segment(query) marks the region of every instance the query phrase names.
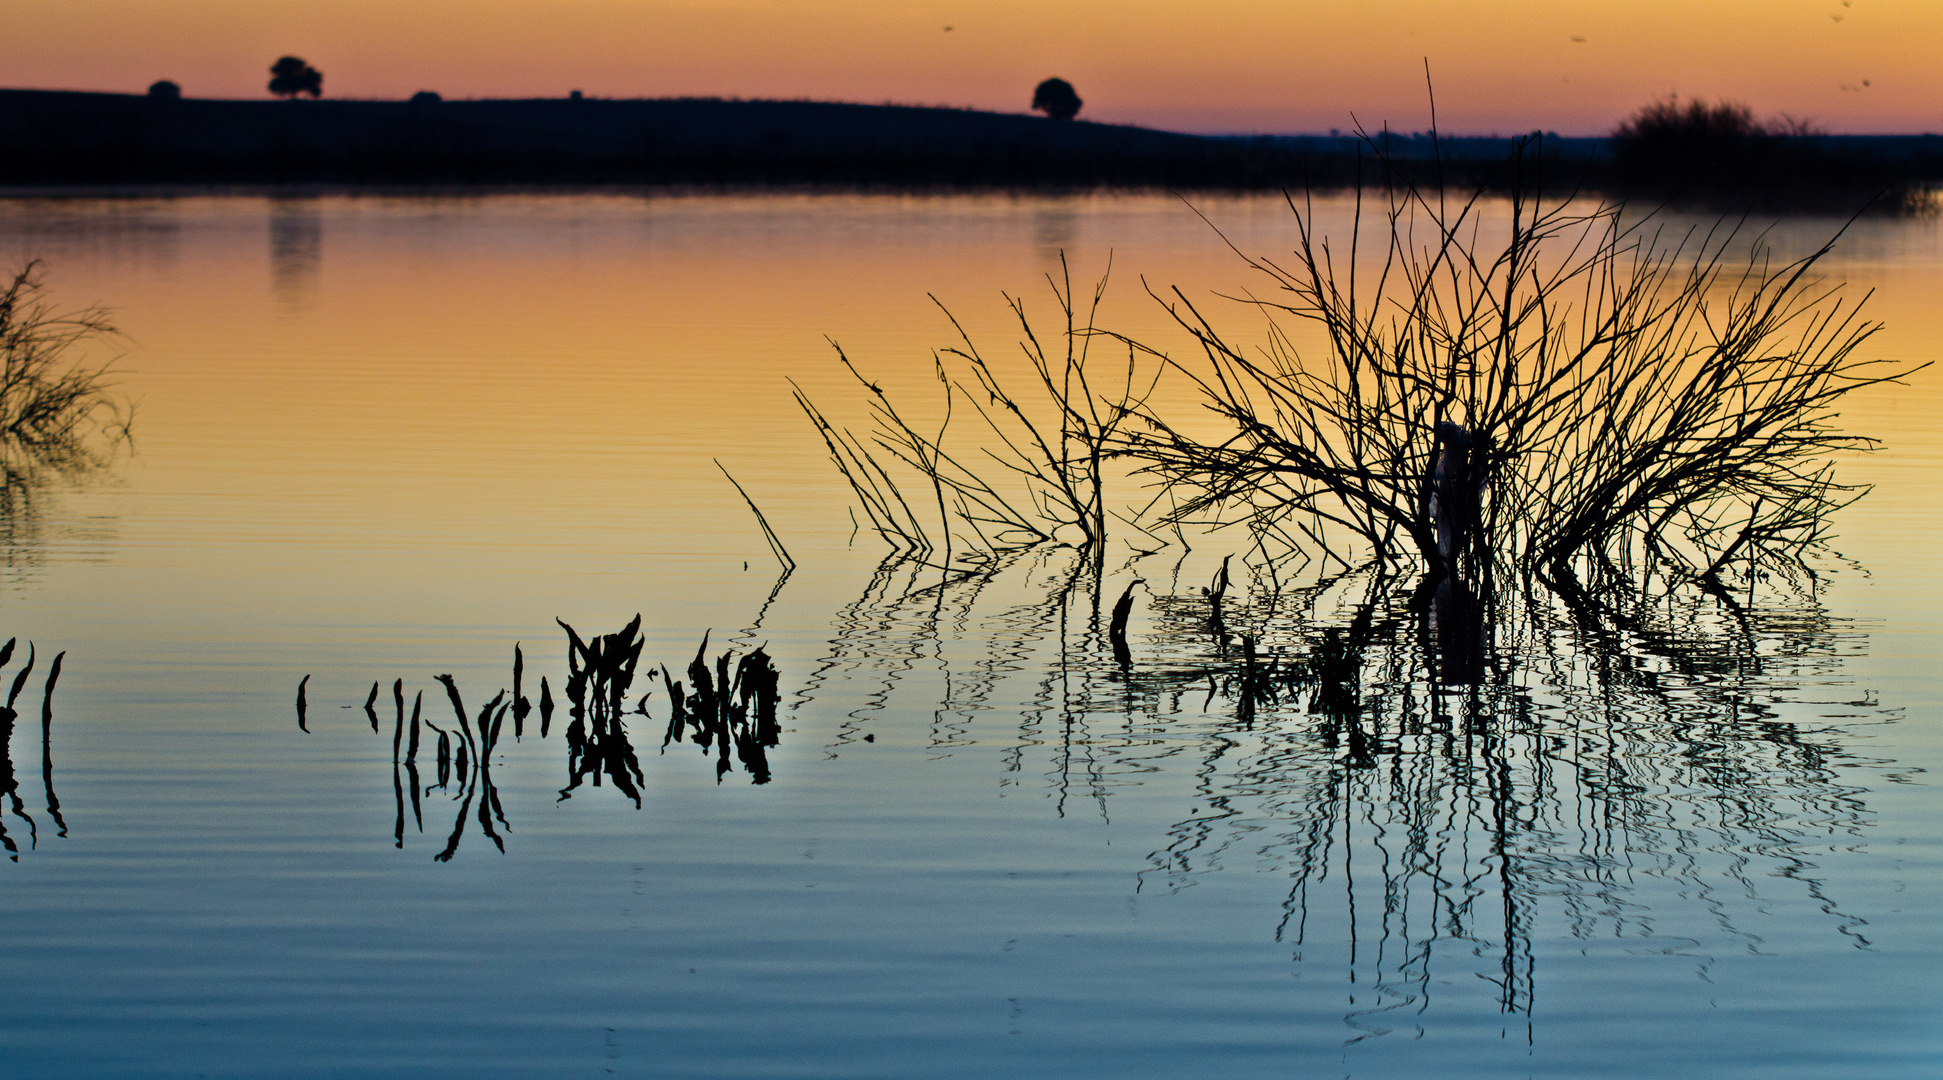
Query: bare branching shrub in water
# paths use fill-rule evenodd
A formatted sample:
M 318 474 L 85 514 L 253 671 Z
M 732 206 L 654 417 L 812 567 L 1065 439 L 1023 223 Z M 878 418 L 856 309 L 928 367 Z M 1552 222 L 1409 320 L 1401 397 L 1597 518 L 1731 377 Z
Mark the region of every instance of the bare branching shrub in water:
M 1047 277 L 1065 325 L 1050 345 L 1033 327 L 1021 299 L 1005 296 L 1022 332 L 1021 349 L 1034 375 L 1026 392 L 1014 392 L 947 309 L 961 343 L 932 357 L 943 411 L 934 428 L 912 420 L 837 347 L 839 360 L 864 388 L 870 400 L 872 427 L 864 436 L 833 425 L 798 387 L 796 396 L 862 506 L 873 529 L 898 552 L 949 562 L 954 549 L 976 560 L 1010 549 L 1062 541 L 1097 552 L 1104 548 L 1109 513 L 1105 492 L 1107 462 L 1113 447 L 1124 440 L 1126 422 L 1152 388 L 1151 377 L 1143 386 L 1139 354 L 1133 350 L 1102 379 L 1091 349 L 1112 339 L 1098 333 L 1093 321 L 1107 284 L 1103 276 L 1084 312 L 1079 309 L 1062 256 L 1062 275 Z M 944 446 L 957 409 L 975 413 L 982 438 L 960 450 Z
M 1164 301 L 1205 353 L 1205 362 L 1173 365 L 1197 384 L 1219 432 L 1147 409 L 1145 429 L 1118 446 L 1178 496 L 1178 519 L 1241 521 L 1299 544 L 1337 549 L 1346 537 L 1377 559 L 1481 576 L 1497 565 L 1549 571 L 1648 564 L 1710 579 L 1731 559 L 1793 559 L 1825 536 L 1827 514 L 1859 494 L 1834 480 L 1830 456 L 1875 445 L 1836 428 L 1834 406 L 1845 393 L 1909 373 L 1856 353 L 1877 327 L 1813 271 L 1829 247 L 1782 265 L 1728 227 L 1672 234 L 1628 219 L 1619 206 L 1583 207 L 1513 194 L 1505 221 L 1491 221 L 1486 200 L 1453 201 L 1407 188 L 1389 193 L 1373 259 L 1361 203 L 1347 252 L 1316 233 L 1313 207 L 1291 202 L 1300 238 L 1292 262 L 1247 259 L 1277 290 L 1253 303 L 1270 317 L 1264 344 L 1237 344 L 1178 290 Z M 1305 350 L 1278 316 L 1315 326 L 1317 347 Z
M 89 345 L 116 333 L 104 311 L 93 309 L 62 313 L 43 297 L 38 263 L 29 263 L 0 293 L 0 463 L 9 486 L 31 482 L 51 471 L 70 474 L 96 467 L 129 438 L 127 409 L 112 393 L 109 361 L 92 362 L 78 355 Z

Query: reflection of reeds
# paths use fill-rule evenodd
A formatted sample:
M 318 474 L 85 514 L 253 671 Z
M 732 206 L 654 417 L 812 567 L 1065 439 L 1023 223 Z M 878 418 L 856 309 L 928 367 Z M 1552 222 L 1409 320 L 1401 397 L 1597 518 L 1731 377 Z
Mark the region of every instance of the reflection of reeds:
M 1178 886 L 1244 852 L 1284 870 L 1292 880 L 1278 937 L 1306 951 L 1340 952 L 1343 935 L 1359 993 L 1345 1020 L 1377 1035 L 1431 1007 L 1431 972 L 1471 971 L 1488 982 L 1505 1012 L 1529 1013 L 1539 977 L 1534 943 L 1548 921 L 1575 938 L 1650 936 L 1681 916 L 1666 906 L 1643 918 L 1638 896 L 1666 892 L 1692 900 L 1697 915 L 1733 939 L 1755 940 L 1764 911 L 1790 891 L 1824 911 L 1830 930 L 1861 942 L 1861 927 L 1795 852 L 1799 844 L 1830 830 L 1858 835 L 1868 813 L 1840 772 L 1853 755 L 1824 723 L 1793 720 L 1773 693 L 1819 663 L 1836 628 L 1810 609 L 1755 619 L 1753 643 L 1735 627 L 1718 636 L 1705 631 L 1706 607 L 1684 601 L 1654 617 L 1664 655 L 1627 642 L 1581 652 L 1575 617 L 1555 609 L 1532 613 L 1494 661 L 1502 674 L 1483 686 L 1443 687 L 1410 617 L 1381 619 L 1336 639 L 1360 653 L 1351 693 L 1259 711 L 1203 735 L 1207 763 L 1198 811 L 1177 825 L 1153 860 L 1149 881 Z M 1789 674 L 1767 680 L 1757 660 Z
M 19 714 L 16 708 L 20 695 L 35 667 L 35 650 L 30 642 L 29 658 L 14 678 L 4 705 L 0 707 L 0 798 L 4 798 L 6 805 L 0 808 L 0 848 L 4 848 L 11 861 L 18 861 L 19 846 L 5 828 L 4 816 L 9 810 L 28 827 L 29 847 L 37 846 L 38 827 L 28 812 L 19 791 L 19 782 L 11 754 L 11 740 Z M 66 654 L 63 650 L 54 657 L 44 683 L 40 725 L 41 767 L 46 811 L 54 823 L 59 836 L 66 836 L 68 831 L 54 787 L 51 739 L 53 715 L 52 700 Z M 0 668 L 4 668 L 14 655 L 17 639 L 10 639 L 0 650 Z
M 501 689 L 474 711 L 468 709 L 454 676 L 437 675 L 453 713 L 452 731 L 422 715 L 423 691 L 416 692 L 407 722 L 404 679 L 393 682 L 394 726 L 391 736 L 394 802 L 392 835 L 396 848 L 405 847 L 406 801 L 418 830 L 423 831 L 421 797 L 444 791 L 460 806 L 438 861 L 454 858 L 471 822 L 503 853 L 509 827 L 494 777 L 507 715 L 514 716 L 514 739 L 523 738 L 520 719 L 532 705 L 518 692 L 527 671 L 524 651 L 514 646 L 514 693 Z M 766 754 L 780 743 L 780 678 L 772 660 L 760 646 L 739 657 L 730 649 L 708 664 L 706 634 L 689 671 L 691 693 L 662 669 L 672 703 L 664 744 L 688 739 L 713 756 L 718 781 L 739 762 L 755 784 L 769 783 L 773 774 Z M 639 614 L 618 633 L 582 637 L 571 625 L 558 621 L 568 637 L 569 722 L 564 733 L 568 782 L 558 795 L 564 801 L 585 782 L 594 787 L 611 786 L 640 808 L 646 777 L 627 729 L 626 700 L 645 641 Z M 418 764 L 422 724 L 435 734 L 433 783 L 421 785 Z M 555 704 L 547 677 L 540 677 L 541 739 L 546 739 Z M 375 722 L 377 686 L 366 696 L 364 710 Z M 648 716 L 647 695 L 641 696 L 632 713 Z M 23 686 L 32 662 L 15 680 L 14 698 Z M 49 772 L 48 807 L 59 818 Z M 61 664 L 58 656 L 47 685 L 50 695 Z M 0 651 L 0 667 L 12 653 L 11 645 Z
M 719 655 L 712 671 L 706 660 L 708 641 L 706 634 L 687 672 L 689 682 L 685 686 L 663 668 L 663 678 L 670 700 L 670 717 L 661 749 L 686 737 L 706 753 L 715 752 L 717 781 L 731 769 L 731 748 L 754 784 L 767 784 L 772 776 L 766 753 L 781 739 L 777 711 L 780 699 L 779 676 L 769 655 L 759 647 L 736 661 L 732 651 Z
M 1186 772 L 1192 806 L 1157 846 L 1142 887 L 1180 888 L 1225 866 L 1274 867 L 1290 878 L 1278 932 L 1305 966 L 1346 949 L 1356 986 L 1344 1019 L 1364 1036 L 1390 1029 L 1433 1007 L 1431 972 L 1472 971 L 1498 1010 L 1527 1015 L 1540 982 L 1543 934 L 1646 936 L 1688 913 L 1748 942 L 1780 892 L 1821 908 L 1830 931 L 1859 940 L 1863 931 L 1797 849 L 1828 830 L 1857 834 L 1869 824 L 1861 793 L 1839 774 L 1854 758 L 1842 729 L 1801 718 L 1790 688 L 1831 665 L 1843 628 L 1804 590 L 1777 579 L 1734 612 L 1698 583 L 1657 595 L 1531 592 L 1507 599 L 1496 624 L 1452 626 L 1483 615 L 1430 587 L 1365 569 L 1292 582 L 1246 566 L 1206 588 L 1157 589 L 1137 668 L 1122 660 L 1123 623 L 1068 618 L 1093 606 L 1073 593 L 1094 579 L 1017 555 L 998 573 L 921 589 L 891 564 L 839 618 L 831 650 L 802 693 L 812 700 L 868 676 L 831 747 L 851 748 L 891 717 L 934 711 L 929 745 L 940 755 L 991 744 L 1004 787 L 1036 783 L 1052 812 L 1066 814 L 1070 795 L 1086 796 L 1106 815 L 1122 787 L 1151 792 Z

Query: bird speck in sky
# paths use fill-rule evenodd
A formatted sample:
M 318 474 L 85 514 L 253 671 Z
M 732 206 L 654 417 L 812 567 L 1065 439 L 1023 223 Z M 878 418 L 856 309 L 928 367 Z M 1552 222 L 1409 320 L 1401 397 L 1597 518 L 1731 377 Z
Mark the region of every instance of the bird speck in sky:
M 1570 39 L 1575 43 L 1586 43 L 1587 39 L 1582 36 L 1575 35 Z

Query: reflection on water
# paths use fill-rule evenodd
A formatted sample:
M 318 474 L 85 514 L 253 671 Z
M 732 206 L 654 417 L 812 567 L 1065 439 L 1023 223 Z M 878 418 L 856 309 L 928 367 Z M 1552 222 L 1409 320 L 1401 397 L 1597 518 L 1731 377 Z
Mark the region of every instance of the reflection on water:
M 1081 215 L 1079 209 L 1068 201 L 1053 199 L 1036 206 L 1033 212 L 1034 242 L 1039 258 L 1049 264 L 1059 261 L 1065 252 L 1076 249 L 1080 235 Z
M 123 386 L 141 405 L 141 451 L 104 484 L 36 489 L 32 579 L 0 591 L 22 645 L 0 673 L 4 695 L 36 639 L 73 652 L 35 786 L 33 712 L 54 648 L 21 686 L 3 822 L 22 859 L 7 875 L 0 981 L 22 987 L 0 1027 L 7 1076 L 517 1074 L 1071 1076 L 1761 1075 L 1779 1070 L 1917 1077 L 1935 1071 L 1937 936 L 1919 900 L 1937 889 L 1934 692 L 1936 381 L 1862 403 L 1843 422 L 1891 443 L 1855 474 L 1878 490 L 1846 514 L 1843 544 L 1875 575 L 1694 589 L 1546 591 L 1483 611 L 1410 582 L 1265 565 L 1217 535 L 1133 561 L 1116 540 L 1098 567 L 1056 546 L 1014 552 L 973 574 L 877 563 L 783 377 L 828 403 L 852 393 L 821 335 L 837 336 L 900 401 L 935 387 L 929 347 L 956 340 L 925 292 L 935 292 L 985 342 L 1017 329 L 997 290 L 1029 291 L 1061 247 L 1159 286 L 1238 292 L 1227 251 L 1172 198 L 535 197 L 0 201 L 9 250 L 46 254 L 60 299 L 113 305 L 134 340 Z M 1876 293 L 1892 356 L 1920 363 L 1943 341 L 1935 222 L 1864 222 L 1842 276 Z M 1273 198 L 1201 205 L 1245 251 L 1286 249 L 1288 207 Z M 1166 320 L 1135 288 L 1109 294 L 1101 321 L 1158 341 Z M 764 536 L 712 458 L 731 468 L 801 568 L 772 585 Z M 624 692 L 567 685 L 591 666 L 553 616 L 628 676 Z M 1028 360 L 992 354 L 1005 379 L 1031 379 Z M 99 529 L 84 562 L 68 538 Z M 290 714 L 302 682 L 309 736 Z
M 20 789 L 20 782 L 12 756 L 11 743 L 20 715 L 15 707 L 36 666 L 35 646 L 29 642 L 27 658 L 12 680 L 4 706 L 0 706 L 0 796 L 4 796 L 7 805 L 0 807 L 0 847 L 4 847 L 10 861 L 19 862 L 20 844 L 6 829 L 6 814 L 10 811 L 27 830 L 26 840 L 29 850 L 38 846 L 39 827 L 27 810 Z M 49 663 L 42 693 L 40 720 L 41 771 L 45 810 L 59 836 L 66 837 L 69 831 L 54 787 L 51 742 L 54 690 L 59 679 L 66 653 L 62 651 Z M 18 639 L 13 638 L 0 648 L 0 674 L 13 657 Z
M 1224 558 L 1206 587 L 1173 587 L 1151 598 L 1151 631 L 1123 666 L 1099 610 L 1113 592 L 1078 552 L 1039 551 L 1013 555 L 988 573 L 947 577 L 910 563 L 889 562 L 839 618 L 830 651 L 801 694 L 810 702 L 839 672 L 877 684 L 837 732 L 833 752 L 900 711 L 917 707 L 900 684 L 932 665 L 943 682 L 929 743 L 940 754 L 1002 739 L 1012 784 L 1039 769 L 1062 817 L 1081 799 L 1109 815 L 1112 794 L 1165 765 L 1194 772 L 1193 803 L 1155 844 L 1139 889 L 1177 891 L 1218 870 L 1280 873 L 1289 880 L 1281 911 L 1263 913 L 1300 967 L 1318 950 L 1346 969 L 1345 1020 L 1364 1036 L 1413 1029 L 1436 1003 L 1486 987 L 1500 1013 L 1529 1017 L 1544 984 L 1533 939 L 1548 932 L 1576 939 L 1660 940 L 1668 902 L 1701 910 L 1724 932 L 1759 952 L 1772 906 L 1791 898 L 1818 908 L 1825 931 L 1868 949 L 1868 928 L 1817 869 L 1812 848 L 1862 840 L 1872 820 L 1863 789 L 1841 782 L 1837 766 L 1869 762 L 1853 746 L 1857 729 L 1895 720 L 1872 700 L 1823 700 L 1816 686 L 1834 683 L 1841 653 L 1860 636 L 1819 604 L 1815 576 L 1753 583 L 1741 599 L 1696 586 L 1595 597 L 1583 588 L 1527 592 L 1484 621 L 1477 600 L 1348 568 L 1296 584 L 1285 567 L 1250 566 L 1245 589 Z M 977 729 L 1016 716 L 1011 736 Z
M 524 721 L 535 709 L 525 693 L 526 663 L 522 645 L 515 644 L 511 692 L 501 688 L 471 716 L 453 675 L 436 676 L 452 711 L 451 731 L 424 714 L 424 691 L 415 691 L 407 720 L 404 679 L 393 680 L 392 783 L 396 810 L 393 825 L 394 846 L 404 849 L 407 803 L 416 832 L 424 832 L 423 798 L 438 793 L 459 804 L 451 831 L 435 860 L 451 861 L 472 820 L 502 854 L 507 848 L 500 830 L 511 831 L 493 777 L 495 758 L 510 713 L 514 740 L 524 738 Z M 773 776 L 767 753 L 780 744 L 780 674 L 761 646 L 738 657 L 732 648 L 717 655 L 711 672 L 706 634 L 682 683 L 663 665 L 660 675 L 670 703 L 661 752 L 686 739 L 712 758 L 717 784 L 740 763 L 754 785 L 768 784 Z M 654 723 L 645 692 L 629 708 L 628 699 L 644 644 L 638 615 L 620 632 L 583 638 L 571 625 L 558 621 L 567 636 L 567 675 L 564 685 L 569 720 L 564 730 L 567 782 L 558 795 L 565 802 L 585 783 L 594 788 L 610 786 L 640 809 L 645 777 L 627 726 L 632 715 Z M 540 677 L 539 738 L 548 739 L 555 706 L 547 676 Z M 374 682 L 362 706 L 374 734 L 381 734 L 377 705 L 382 682 Z M 295 707 L 299 729 L 308 734 L 308 674 L 299 684 Z M 432 747 L 431 784 L 421 778 L 418 760 L 422 742 Z
M 274 198 L 269 201 L 269 250 L 272 290 L 280 308 L 288 313 L 301 310 L 314 290 L 321 273 L 323 254 L 323 221 L 312 198 Z
M 132 406 L 118 393 L 112 360 L 101 360 L 98 347 L 119 333 L 101 308 L 61 309 L 44 292 L 44 270 L 31 259 L 0 287 L 0 425 L 0 563 L 16 581 L 39 560 L 47 539 L 47 505 L 58 488 L 79 489 L 106 473 L 122 451 L 133 447 Z

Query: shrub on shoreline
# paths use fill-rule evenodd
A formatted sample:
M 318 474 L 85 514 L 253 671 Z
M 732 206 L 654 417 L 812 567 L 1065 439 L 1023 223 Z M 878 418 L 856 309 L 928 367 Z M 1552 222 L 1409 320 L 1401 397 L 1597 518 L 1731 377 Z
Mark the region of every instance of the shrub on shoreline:
M 1612 134 L 1612 185 L 1618 193 L 1719 209 L 1855 212 L 1865 206 L 1905 212 L 1918 208 L 1923 193 L 1904 169 L 1862 151 L 1837 144 L 1807 121 L 1782 115 L 1762 123 L 1744 103 L 1668 98 L 1647 104 L 1622 123 Z

